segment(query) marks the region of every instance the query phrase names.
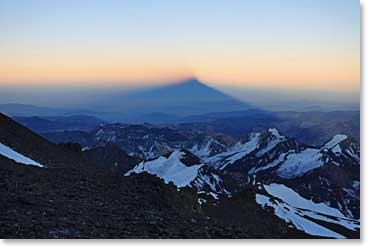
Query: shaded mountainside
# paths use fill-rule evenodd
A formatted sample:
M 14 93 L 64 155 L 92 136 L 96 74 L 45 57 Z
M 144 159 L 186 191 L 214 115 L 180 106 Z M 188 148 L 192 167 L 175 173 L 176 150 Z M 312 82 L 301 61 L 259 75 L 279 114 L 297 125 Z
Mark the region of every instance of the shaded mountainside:
M 60 131 L 43 133 L 40 135 L 52 142 L 57 144 L 62 143 L 72 142 L 81 144 L 84 148 L 86 146 L 90 146 L 94 143 L 93 136 L 89 133 L 84 131 L 76 130 L 72 130 L 68 131 Z
M 54 167 L 75 166 L 82 165 L 83 162 L 81 153 L 69 149 L 70 146 L 64 145 L 59 145 L 52 143 L 36 134 L 25 127 L 17 123 L 8 117 L 0 113 L 0 142 L 16 151 L 25 155 L 38 162 L 43 163 L 47 167 Z
M 122 175 L 123 175 L 130 170 L 140 162 L 139 158 L 132 156 L 130 156 L 124 151 L 116 145 L 110 143 L 106 143 L 106 145 L 93 148 L 83 151 L 83 157 L 88 161 L 95 164 L 97 167 L 106 168 L 111 170 Z

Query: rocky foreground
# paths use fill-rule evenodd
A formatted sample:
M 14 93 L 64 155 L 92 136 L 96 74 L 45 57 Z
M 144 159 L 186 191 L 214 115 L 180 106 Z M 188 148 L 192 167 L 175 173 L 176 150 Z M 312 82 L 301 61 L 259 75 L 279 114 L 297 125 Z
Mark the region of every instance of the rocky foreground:
M 40 168 L 18 164 L 6 158 L 0 156 L 0 194 L 1 198 L 0 223 L 0 238 L 7 238 L 179 238 L 300 238 L 310 237 L 303 233 L 290 228 L 282 221 L 272 214 L 262 210 L 253 202 L 241 204 L 241 220 L 236 219 L 237 215 L 227 216 L 225 220 L 220 218 L 220 211 L 213 210 L 206 212 L 198 205 L 196 192 L 190 188 L 178 190 L 173 184 L 164 184 L 161 179 L 145 173 L 128 177 L 123 177 L 107 170 L 91 168 Z

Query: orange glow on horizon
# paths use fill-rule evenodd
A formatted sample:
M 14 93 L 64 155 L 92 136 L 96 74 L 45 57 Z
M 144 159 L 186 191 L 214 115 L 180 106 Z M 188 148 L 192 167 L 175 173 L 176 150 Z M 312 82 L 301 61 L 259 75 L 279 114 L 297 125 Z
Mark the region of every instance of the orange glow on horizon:
M 295 49 L 290 51 L 278 48 L 274 50 L 257 52 L 245 47 L 235 49 L 221 50 L 215 48 L 199 47 L 181 56 L 175 56 L 168 51 L 161 53 L 153 49 L 139 53 L 133 52 L 122 55 L 114 54 L 110 51 L 93 52 L 88 49 L 75 54 L 69 52 L 41 53 L 37 55 L 19 53 L 10 59 L 0 62 L 0 85 L 18 85 L 27 84 L 73 86 L 113 86 L 140 87 L 171 83 L 190 77 L 196 77 L 209 84 L 213 84 L 233 86 L 290 89 L 313 89 L 343 91 L 358 91 L 360 86 L 360 64 L 358 55 L 340 52 L 336 54 L 327 49 L 320 50 L 316 49 L 310 50 Z

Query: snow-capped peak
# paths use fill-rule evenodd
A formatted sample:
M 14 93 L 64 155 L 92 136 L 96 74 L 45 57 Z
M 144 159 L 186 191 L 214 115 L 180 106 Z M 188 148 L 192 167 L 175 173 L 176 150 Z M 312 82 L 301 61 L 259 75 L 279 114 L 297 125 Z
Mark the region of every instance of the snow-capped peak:
M 133 173 L 140 173 L 145 171 L 151 174 L 156 175 L 163 179 L 166 183 L 173 182 L 178 188 L 182 187 L 187 186 L 196 178 L 198 174 L 198 170 L 204 165 L 197 162 L 197 165 L 188 166 L 181 162 L 181 158 L 186 154 L 180 151 L 173 151 L 168 157 L 160 156 L 159 158 L 149 161 L 144 161 L 139 164 L 134 168 L 126 173 L 125 176 L 129 176 Z
M 330 149 L 334 147 L 341 142 L 349 138 L 347 136 L 342 134 L 337 134 L 339 135 L 336 135 L 323 146 L 323 148 L 327 148 Z
M 281 136 L 279 132 L 276 128 L 270 128 L 269 127 L 268 132 L 272 133 L 273 136 L 277 137 L 281 137 Z
M 359 155 L 359 148 L 357 144 L 351 139 L 348 136 L 341 134 L 337 135 L 336 135 L 323 146 L 322 149 L 326 151 L 329 150 L 333 152 L 336 156 L 349 159 L 354 161 L 354 162 L 358 163 L 360 158 Z
M 192 187 L 197 187 L 198 193 L 217 194 L 228 195 L 230 194 L 225 187 L 220 176 L 214 169 L 207 165 L 200 163 L 200 159 L 187 150 L 184 149 L 174 151 L 168 156 L 162 156 L 156 159 L 142 162 L 126 173 L 125 176 L 128 176 L 134 173 L 148 172 L 161 178 L 167 183 L 172 182 L 179 188 L 187 186 Z
M 201 158 L 204 158 L 209 157 L 217 153 L 218 153 L 222 152 L 226 150 L 226 146 L 218 141 L 218 140 L 212 137 L 206 137 L 204 140 L 198 143 L 197 143 L 188 150 L 190 151 L 196 155 Z

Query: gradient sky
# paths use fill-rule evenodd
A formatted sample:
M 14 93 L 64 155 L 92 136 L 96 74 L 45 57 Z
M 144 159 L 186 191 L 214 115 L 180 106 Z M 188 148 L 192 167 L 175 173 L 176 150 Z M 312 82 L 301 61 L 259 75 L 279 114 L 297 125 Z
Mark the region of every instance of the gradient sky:
M 120 84 L 124 86 L 142 86 L 171 81 L 194 76 L 211 85 L 241 86 L 245 87 L 351 91 L 358 91 L 360 80 L 360 4 L 358 0 L 269 0 L 265 1 L 245 0 L 138 0 L 134 1 L 90 0 L 0 0 L 0 85 L 10 86 L 23 84 L 34 85 L 97 85 Z

